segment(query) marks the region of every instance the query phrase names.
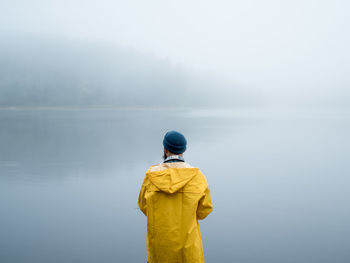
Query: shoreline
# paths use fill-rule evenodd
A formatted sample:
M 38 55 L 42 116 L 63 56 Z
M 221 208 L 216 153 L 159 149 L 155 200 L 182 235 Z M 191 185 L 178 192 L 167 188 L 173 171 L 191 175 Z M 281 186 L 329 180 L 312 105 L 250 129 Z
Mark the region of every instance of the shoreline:
M 32 111 L 41 110 L 55 110 L 60 111 L 60 110 L 64 111 L 69 110 L 114 110 L 133 111 L 148 110 L 152 111 L 157 110 L 168 110 L 172 111 L 185 110 L 191 110 L 194 108 L 176 107 L 122 107 L 118 106 L 102 105 L 94 105 L 92 106 L 16 106 L 0 107 L 0 111 L 21 111 L 28 110 Z

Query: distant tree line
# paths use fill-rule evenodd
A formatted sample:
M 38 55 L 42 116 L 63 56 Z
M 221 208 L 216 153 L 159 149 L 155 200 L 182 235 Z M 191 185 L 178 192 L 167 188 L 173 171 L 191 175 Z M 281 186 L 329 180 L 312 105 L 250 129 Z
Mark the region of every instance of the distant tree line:
M 187 107 L 225 105 L 230 106 L 240 102 L 243 98 L 238 98 L 231 92 L 229 97 L 221 91 L 218 83 L 195 77 L 181 68 L 151 55 L 143 54 L 130 49 L 102 44 L 90 44 L 65 41 L 57 41 L 46 39 L 2 39 L 0 46 L 0 106 L 77 106 L 108 105 L 120 107 Z

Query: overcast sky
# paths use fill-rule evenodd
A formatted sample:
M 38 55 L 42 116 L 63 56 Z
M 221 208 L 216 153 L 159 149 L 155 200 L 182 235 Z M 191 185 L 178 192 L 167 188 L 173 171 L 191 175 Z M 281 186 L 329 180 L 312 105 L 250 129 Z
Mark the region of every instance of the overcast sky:
M 240 86 L 259 88 L 267 94 L 271 101 L 277 101 L 281 104 L 291 101 L 298 103 L 316 101 L 325 105 L 337 103 L 344 105 L 349 104 L 350 68 L 350 20 L 349 16 L 350 0 L 296 0 L 290 1 L 272 0 L 212 1 L 202 0 L 198 1 L 182 0 L 173 1 L 157 0 L 130 0 L 126 1 L 94 0 L 75 1 L 61 0 L 6 0 L 0 0 L 0 29 L 3 34 L 24 34 L 112 42 L 144 52 L 148 52 L 193 70 L 201 70 L 229 80 Z

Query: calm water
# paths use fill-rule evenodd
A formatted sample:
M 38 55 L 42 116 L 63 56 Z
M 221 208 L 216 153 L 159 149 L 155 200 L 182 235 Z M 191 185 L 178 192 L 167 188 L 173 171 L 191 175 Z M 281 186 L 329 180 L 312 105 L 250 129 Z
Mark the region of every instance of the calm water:
M 0 110 L 0 263 L 25 262 L 45 263 L 94 262 L 146 262 L 146 219 L 137 207 L 138 194 L 145 172 L 149 165 L 160 162 L 162 154 L 162 137 L 168 129 L 183 131 L 189 143 L 185 158 L 187 162 L 199 167 L 207 177 L 212 193 L 214 212 L 201 225 L 206 262 L 269 263 L 294 263 L 350 262 L 350 114 L 346 112 L 240 111 L 171 110 L 167 111 L 142 110 Z

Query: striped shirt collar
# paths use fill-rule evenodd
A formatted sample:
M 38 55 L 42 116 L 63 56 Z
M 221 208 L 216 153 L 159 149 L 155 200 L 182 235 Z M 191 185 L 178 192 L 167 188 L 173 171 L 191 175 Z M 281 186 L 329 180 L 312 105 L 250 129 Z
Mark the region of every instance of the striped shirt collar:
M 172 156 L 168 156 L 164 161 L 164 163 L 171 162 L 185 162 L 184 158 L 182 156 L 178 155 L 170 155 Z

